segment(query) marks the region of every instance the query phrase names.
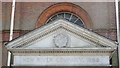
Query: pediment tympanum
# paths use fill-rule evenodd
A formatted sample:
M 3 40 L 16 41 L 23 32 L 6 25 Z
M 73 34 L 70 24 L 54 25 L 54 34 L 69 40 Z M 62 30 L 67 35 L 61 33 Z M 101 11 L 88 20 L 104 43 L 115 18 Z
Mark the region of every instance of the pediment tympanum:
M 98 66 L 104 65 L 102 66 L 110 65 L 110 63 L 109 61 L 113 53 L 117 46 L 114 42 L 88 30 L 84 28 L 78 26 L 70 22 L 61 19 L 47 24 L 30 32 L 29 33 L 14 40 L 8 43 L 6 46 L 13 54 L 14 56 L 14 63 L 13 65 L 17 66 L 22 65 L 27 66 L 31 65 L 40 66 L 49 66 L 53 65 L 62 66 L 72 66 L 91 65 L 100 65 Z M 67 62 L 70 62 L 65 64 L 65 59 L 67 59 Z M 47 60 L 50 59 L 50 61 Z M 83 62 L 85 63 L 82 63 Z

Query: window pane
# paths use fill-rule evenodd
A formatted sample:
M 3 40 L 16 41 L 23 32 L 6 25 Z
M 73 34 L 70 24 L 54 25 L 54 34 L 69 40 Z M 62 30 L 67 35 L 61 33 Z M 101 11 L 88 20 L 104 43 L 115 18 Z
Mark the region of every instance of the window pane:
M 60 13 L 59 15 L 58 13 L 58 17 L 61 19 L 65 18 L 64 17 L 64 13 Z
M 52 22 L 51 19 L 46 23 L 48 23 Z
M 65 13 L 65 19 L 69 21 L 71 14 L 67 13 Z
M 57 19 L 57 15 L 56 15 L 52 17 L 51 20 L 53 21 Z
M 73 15 L 70 21 L 70 22 L 74 22 L 73 23 L 77 20 L 77 17 L 74 15 Z
M 80 19 L 76 21 L 75 24 L 80 25 L 78 26 L 84 27 L 84 26 L 81 20 Z

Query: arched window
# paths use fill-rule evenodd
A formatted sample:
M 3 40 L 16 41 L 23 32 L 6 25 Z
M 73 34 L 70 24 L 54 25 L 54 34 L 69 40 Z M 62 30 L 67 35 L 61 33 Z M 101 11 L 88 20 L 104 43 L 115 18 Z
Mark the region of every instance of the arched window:
M 76 15 L 72 13 L 68 12 L 61 12 L 59 13 L 58 13 L 50 17 L 46 23 L 48 23 L 54 21 L 58 19 L 63 19 L 71 22 L 72 23 L 77 24 L 79 26 L 84 27 L 83 21 Z
M 37 23 L 36 24 L 35 28 L 37 28 L 43 25 L 45 25 L 45 24 L 50 22 L 51 21 L 53 20 L 51 19 L 55 19 L 62 18 L 60 16 L 64 15 L 63 16 L 63 19 L 67 20 L 80 26 L 84 27 L 88 29 L 92 29 L 92 22 L 87 12 L 79 6 L 71 3 L 59 3 L 52 5 L 42 12 L 38 19 Z M 76 20 L 77 17 L 78 20 Z M 65 14 L 65 18 L 64 16 Z M 58 15 L 59 17 L 57 17 Z

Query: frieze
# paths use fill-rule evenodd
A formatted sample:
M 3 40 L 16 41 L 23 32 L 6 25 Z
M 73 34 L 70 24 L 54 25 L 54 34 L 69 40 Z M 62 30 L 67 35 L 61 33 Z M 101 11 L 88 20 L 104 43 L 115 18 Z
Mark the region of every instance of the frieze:
M 14 65 L 17 66 L 22 65 L 22 66 L 26 65 L 30 65 L 43 66 L 52 66 L 50 65 L 57 66 L 76 66 L 87 65 L 85 66 L 94 65 L 100 65 L 101 66 L 106 65 L 104 66 L 109 65 L 110 65 L 109 62 L 109 56 L 15 56 L 14 63 L 15 61 Z

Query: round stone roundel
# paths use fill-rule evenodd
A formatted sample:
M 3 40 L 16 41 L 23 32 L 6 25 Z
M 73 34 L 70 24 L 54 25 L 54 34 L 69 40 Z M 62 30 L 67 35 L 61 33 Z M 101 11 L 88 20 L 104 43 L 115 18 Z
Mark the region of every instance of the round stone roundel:
M 68 44 L 68 42 L 69 40 L 67 35 L 60 33 L 62 34 L 57 34 L 56 37 L 55 35 L 53 40 L 55 45 L 60 48 L 62 47 L 66 47 Z

